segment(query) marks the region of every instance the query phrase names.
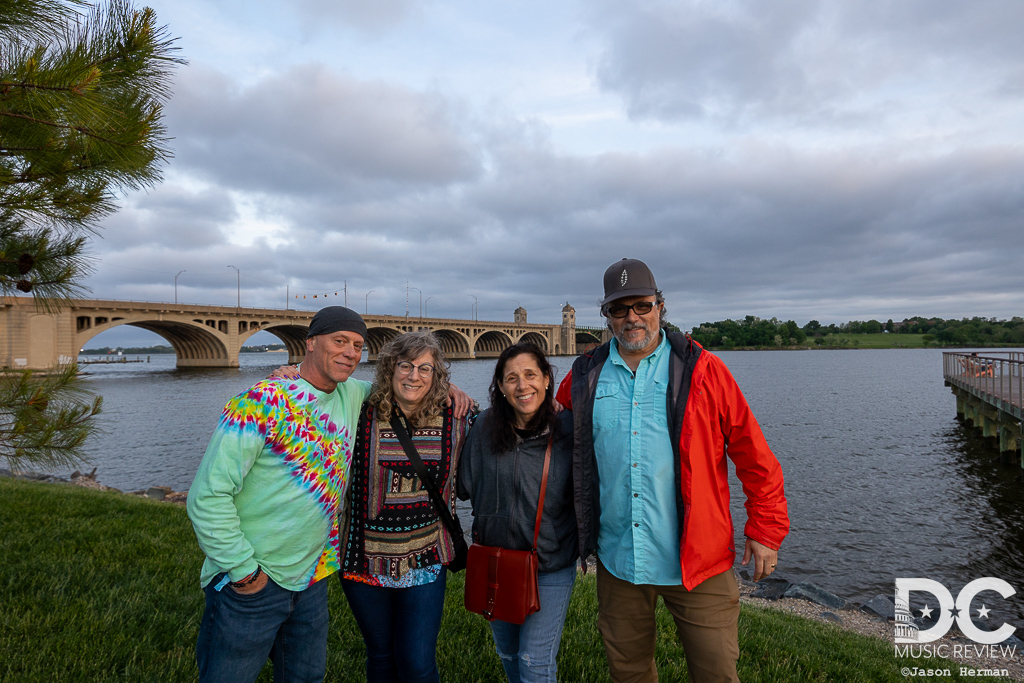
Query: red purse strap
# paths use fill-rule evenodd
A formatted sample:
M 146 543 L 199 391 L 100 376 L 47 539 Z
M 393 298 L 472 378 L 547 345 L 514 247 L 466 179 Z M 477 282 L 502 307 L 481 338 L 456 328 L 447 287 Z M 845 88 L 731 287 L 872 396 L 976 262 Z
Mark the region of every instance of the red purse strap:
M 553 435 L 547 443 L 543 468 L 542 479 L 535 523 L 535 531 L 533 541 L 533 550 L 536 551 L 539 534 L 546 491 L 547 482 L 552 449 Z

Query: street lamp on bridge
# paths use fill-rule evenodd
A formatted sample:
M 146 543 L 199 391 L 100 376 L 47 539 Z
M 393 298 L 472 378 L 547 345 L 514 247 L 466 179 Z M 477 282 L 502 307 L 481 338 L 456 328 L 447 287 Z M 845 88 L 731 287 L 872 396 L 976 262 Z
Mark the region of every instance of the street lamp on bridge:
M 376 290 L 371 290 L 366 294 L 365 299 L 364 306 L 365 306 L 364 310 L 364 314 L 368 314 L 368 296 Z
M 424 312 L 429 318 L 429 314 L 427 308 L 429 303 L 429 299 L 434 298 L 432 296 L 427 298 L 424 302 Z
M 471 309 L 471 319 L 476 320 L 478 315 L 478 298 L 474 295 L 471 294 L 467 295 L 474 299 L 474 303 Z
M 187 271 L 183 269 L 177 273 L 174 277 L 174 301 L 176 305 L 178 303 L 177 288 L 177 282 L 179 275 Z

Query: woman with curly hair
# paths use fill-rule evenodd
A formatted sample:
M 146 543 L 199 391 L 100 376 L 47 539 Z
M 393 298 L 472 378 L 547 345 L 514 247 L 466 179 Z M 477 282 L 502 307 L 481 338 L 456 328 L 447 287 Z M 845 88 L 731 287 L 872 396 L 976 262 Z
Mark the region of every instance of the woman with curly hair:
M 453 542 L 390 424 L 394 414 L 405 426 L 420 457 L 454 515 L 455 479 L 460 450 L 468 429 L 468 419 L 455 419 L 452 408 L 445 406 L 449 393 L 449 369 L 438 341 L 429 331 L 402 333 L 379 352 L 371 395 L 362 406 L 353 457 L 349 517 L 340 542 L 345 549 L 341 578 L 343 589 L 362 633 L 367 651 L 366 677 L 369 683 L 388 681 L 440 681 L 436 661 L 436 647 L 442 616 L 446 578 L 445 564 L 454 558 Z

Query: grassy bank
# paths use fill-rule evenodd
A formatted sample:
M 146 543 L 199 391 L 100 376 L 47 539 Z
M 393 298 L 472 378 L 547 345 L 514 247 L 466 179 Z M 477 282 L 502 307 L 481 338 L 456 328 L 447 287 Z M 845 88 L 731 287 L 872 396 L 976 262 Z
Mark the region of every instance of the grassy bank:
M 729 350 L 775 350 L 836 349 L 885 349 L 908 348 L 914 349 L 927 348 L 939 348 L 933 341 L 929 342 L 924 339 L 928 335 L 912 334 L 897 334 L 875 333 L 854 334 L 836 333 L 819 338 L 809 338 L 795 346 L 748 346 L 720 347 L 707 347 L 714 352 Z
M 142 499 L 67 486 L 23 482 L 0 478 L 0 681 L 36 682 L 105 681 L 195 681 L 193 650 L 203 602 L 197 581 L 202 558 L 183 508 Z M 958 665 L 933 660 L 897 660 L 888 644 L 786 615 L 744 606 L 740 623 L 740 678 L 746 682 L 811 681 L 905 681 L 900 666 L 949 666 L 957 680 Z M 504 681 L 485 620 L 461 608 L 462 575 L 451 579 L 438 655 L 444 681 Z M 560 655 L 560 681 L 608 681 L 603 650 L 595 625 L 596 597 L 592 576 L 581 577 L 574 592 Z M 330 581 L 331 630 L 327 681 L 362 681 L 363 677 L 363 643 L 337 581 Z M 669 615 L 661 608 L 657 663 L 664 681 L 686 681 L 683 657 Z M 271 681 L 268 668 L 259 680 Z
M 830 336 L 835 342 L 849 348 L 879 349 L 886 348 L 925 348 L 927 344 L 924 338 L 927 335 L 913 334 L 896 334 L 876 333 L 848 334 L 838 333 Z

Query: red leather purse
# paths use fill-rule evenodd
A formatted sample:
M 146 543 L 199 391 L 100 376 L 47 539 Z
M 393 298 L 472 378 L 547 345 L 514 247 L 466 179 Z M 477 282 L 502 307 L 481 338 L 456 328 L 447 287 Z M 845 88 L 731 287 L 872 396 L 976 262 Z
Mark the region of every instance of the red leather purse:
M 539 562 L 537 552 L 537 544 L 542 516 L 553 440 L 549 439 L 545 454 L 532 549 L 528 551 L 506 549 L 474 543 L 470 546 L 467 559 L 464 603 L 467 610 L 480 614 L 489 620 L 495 619 L 521 625 L 527 616 L 540 610 L 538 583 Z

